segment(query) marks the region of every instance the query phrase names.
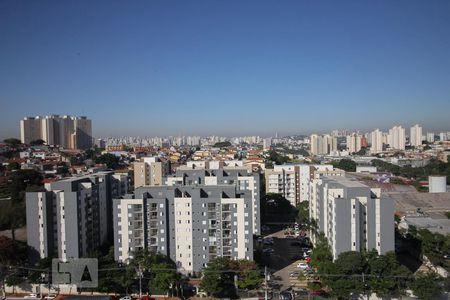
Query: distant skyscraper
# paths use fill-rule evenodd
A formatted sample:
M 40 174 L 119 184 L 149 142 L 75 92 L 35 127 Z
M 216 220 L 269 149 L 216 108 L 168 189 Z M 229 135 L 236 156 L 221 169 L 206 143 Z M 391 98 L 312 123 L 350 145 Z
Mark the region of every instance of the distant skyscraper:
M 388 139 L 388 143 L 391 149 L 402 150 L 406 149 L 405 148 L 405 129 L 400 126 L 395 126 L 389 130 Z
M 440 141 L 446 141 L 448 138 L 448 134 L 446 132 L 442 132 L 440 134 L 439 133 Z
M 58 145 L 68 149 L 87 149 L 92 147 L 92 126 L 91 121 L 85 117 L 79 117 L 51 115 L 51 116 L 26 117 L 20 121 L 20 130 L 22 143 L 28 144 L 32 141 L 40 139 L 44 140 L 49 145 Z
M 328 154 L 332 151 L 336 151 L 337 149 L 337 137 L 333 136 L 327 134 L 322 136 L 316 134 L 312 134 L 310 137 L 310 151 L 312 155 L 321 155 Z
M 360 135 L 356 133 L 352 133 L 352 134 L 346 137 L 347 147 L 348 151 L 351 153 L 357 152 L 361 150 L 361 135 Z
M 410 145 L 416 147 L 421 145 L 422 143 L 422 127 L 421 127 L 417 124 L 410 128 Z
M 263 139 L 263 150 L 270 150 L 272 142 L 272 140 L 270 137 L 268 138 Z
M 435 139 L 435 134 L 431 132 L 432 133 L 427 133 L 427 142 L 432 143 L 434 143 Z
M 375 129 L 377 130 L 372 131 L 371 136 L 371 153 L 375 153 L 373 154 L 379 153 L 383 151 L 383 134 L 379 129 Z

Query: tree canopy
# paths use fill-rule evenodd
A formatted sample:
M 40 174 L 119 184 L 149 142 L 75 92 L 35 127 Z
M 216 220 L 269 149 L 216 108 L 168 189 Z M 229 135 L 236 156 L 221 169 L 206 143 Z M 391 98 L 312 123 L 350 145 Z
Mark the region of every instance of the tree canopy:
M 356 170 L 356 162 L 350 159 L 340 159 L 342 160 L 332 162 L 333 167 L 341 169 L 348 172 L 355 172 Z
M 19 139 L 13 138 L 6 138 L 8 139 L 4 139 L 3 142 L 8 146 L 12 148 L 17 148 L 20 144 L 21 146 L 21 141 Z

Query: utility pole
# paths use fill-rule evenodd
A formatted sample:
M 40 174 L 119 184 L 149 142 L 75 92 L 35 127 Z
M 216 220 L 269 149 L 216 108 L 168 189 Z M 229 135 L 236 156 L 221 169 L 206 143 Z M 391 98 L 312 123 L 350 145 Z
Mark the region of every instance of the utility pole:
M 139 297 L 141 300 L 142 296 L 142 278 L 143 274 L 140 263 L 138 266 L 137 274 L 139 277 Z
M 265 266 L 264 276 L 265 278 L 264 284 L 265 286 L 265 300 L 268 300 L 268 285 L 267 276 L 268 278 L 267 271 L 267 266 Z

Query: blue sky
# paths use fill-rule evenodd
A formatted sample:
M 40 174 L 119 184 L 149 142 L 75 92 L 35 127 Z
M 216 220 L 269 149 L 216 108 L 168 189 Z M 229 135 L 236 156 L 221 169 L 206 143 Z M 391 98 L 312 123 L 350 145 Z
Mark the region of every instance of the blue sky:
M 63 114 L 86 115 L 92 119 L 95 136 L 207 134 L 234 135 L 254 134 L 265 135 L 322 132 L 339 128 L 369 130 L 377 127 L 385 129 L 399 123 L 407 127 L 415 123 L 422 124 L 426 130 L 450 130 L 450 1 L 359 1 L 169 1 L 12 1 L 0 1 L 0 138 L 19 135 L 19 119 L 27 115 Z

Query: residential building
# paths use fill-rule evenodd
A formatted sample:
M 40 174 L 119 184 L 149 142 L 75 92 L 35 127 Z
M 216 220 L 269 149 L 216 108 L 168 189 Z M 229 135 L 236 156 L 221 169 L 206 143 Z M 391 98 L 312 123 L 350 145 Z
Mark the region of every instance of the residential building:
M 139 161 L 134 163 L 134 184 L 135 188 L 143 186 L 154 186 L 163 185 L 164 179 L 170 172 L 170 162 L 166 160 L 162 161 L 159 157 L 144 157 Z
M 357 133 L 352 133 L 352 134 L 346 137 L 346 143 L 349 153 L 353 153 L 357 152 L 361 150 L 361 142 L 362 136 Z
M 376 250 L 380 255 L 394 250 L 394 204 L 392 200 L 381 196 L 381 190 L 377 188 L 371 188 L 357 181 L 342 177 L 332 176 L 334 177 L 325 176 L 313 180 L 311 190 L 310 216 L 317 223 L 317 231 L 324 233 L 329 243 L 334 259 L 338 257 L 340 253 L 348 251 Z M 313 233 L 312 241 L 316 243 L 316 237 Z
M 127 178 L 120 175 L 115 175 L 111 172 L 101 172 L 83 176 L 70 178 L 45 184 L 45 192 L 26 192 L 27 239 L 29 248 L 33 250 L 30 257 L 34 261 L 40 258 L 55 257 L 65 260 L 69 258 L 78 258 L 86 256 L 99 248 L 102 244 L 110 242 L 113 236 L 112 227 L 112 199 L 125 195 Z
M 383 150 L 383 134 L 379 129 L 375 129 L 375 130 L 371 132 L 371 146 L 370 150 L 372 154 L 376 154 L 382 152 Z
M 272 140 L 269 136 L 269 138 L 264 138 L 263 141 L 263 150 L 270 150 L 272 144 Z
M 166 178 L 166 185 L 175 185 L 179 184 L 186 185 L 203 185 L 207 186 L 224 185 L 234 185 L 241 190 L 249 190 L 251 195 L 251 204 L 252 230 L 254 234 L 260 234 L 260 186 L 260 174 L 252 170 L 251 166 L 246 167 L 243 165 L 244 161 L 234 160 L 228 161 L 206 161 L 202 162 L 196 161 L 187 162 L 187 165 L 177 168 L 175 175 Z
M 333 165 L 317 165 L 295 164 L 286 164 L 284 165 L 275 165 L 273 169 L 266 169 L 265 171 L 266 193 L 276 193 L 281 194 L 294 206 L 304 201 L 309 201 L 310 197 L 310 181 L 313 176 L 315 171 L 333 171 Z
M 410 145 L 415 147 L 423 145 L 422 144 L 422 127 L 421 127 L 417 124 L 410 128 Z
M 312 134 L 310 137 L 310 151 L 311 155 L 321 155 L 328 154 L 333 151 L 337 151 L 337 140 L 336 136 L 330 135 L 323 135 Z
M 389 130 L 389 133 L 387 138 L 387 142 L 389 145 L 391 149 L 398 150 L 405 150 L 405 130 L 403 127 L 399 126 L 395 126 Z
M 207 266 L 208 262 L 218 256 L 227 257 L 231 259 L 253 259 L 253 223 L 252 212 L 253 202 L 252 193 L 245 185 L 245 179 L 238 184 L 227 182 L 223 177 L 217 185 L 197 184 L 190 185 L 185 182 L 178 182 L 171 186 L 156 186 L 140 187 L 136 189 L 134 198 L 114 199 L 114 231 L 115 257 L 117 261 L 125 262 L 133 256 L 133 251 L 143 248 L 147 248 L 154 253 L 161 253 L 171 258 L 176 264 L 179 271 L 187 275 L 192 275 Z
M 81 117 L 50 115 L 52 116 L 48 116 L 26 117 L 20 121 L 20 125 L 21 139 L 22 143 L 28 144 L 35 140 L 42 139 L 49 145 L 57 145 L 69 149 L 87 149 L 92 147 L 92 124 L 90 120 L 83 116 Z
M 433 132 L 429 132 L 428 134 L 427 132 L 427 142 L 430 143 L 434 143 L 435 139 L 435 134 Z

